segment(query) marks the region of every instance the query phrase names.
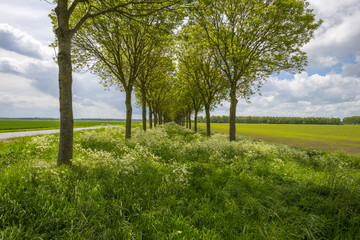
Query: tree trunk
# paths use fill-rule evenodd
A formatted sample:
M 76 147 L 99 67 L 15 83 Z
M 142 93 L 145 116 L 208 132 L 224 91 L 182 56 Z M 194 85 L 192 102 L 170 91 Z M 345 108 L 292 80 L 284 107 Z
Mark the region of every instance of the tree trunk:
M 185 119 L 186 124 L 186 128 L 188 128 L 188 116 L 186 116 Z
M 236 108 L 238 101 L 236 97 L 236 90 L 233 86 L 230 91 L 230 108 L 229 125 L 230 123 L 229 129 L 229 133 L 230 141 L 236 141 Z
M 157 117 L 157 113 L 158 112 L 154 111 L 154 127 L 158 126 L 157 125 L 158 118 Z
M 128 87 L 130 88 L 126 90 L 126 101 L 125 99 L 126 107 L 126 124 L 125 129 L 126 127 L 125 135 L 125 139 L 130 139 L 131 137 L 131 131 L 132 113 L 131 96 L 132 91 L 132 87 Z
M 143 130 L 146 131 L 146 92 L 144 87 L 142 90 L 142 120 Z
M 189 114 L 188 120 L 189 118 L 189 129 L 192 129 L 191 120 L 191 111 Z
M 159 110 L 158 121 L 159 121 L 159 125 L 162 125 L 163 123 L 162 119 L 163 121 L 162 116 L 162 114 Z
M 152 129 L 153 125 L 153 120 L 152 116 L 153 114 L 152 109 L 150 104 L 148 104 L 149 106 L 149 128 Z
M 195 110 L 194 123 L 194 131 L 197 132 L 197 117 L 198 111 Z
M 206 121 L 206 125 L 207 137 L 210 137 L 211 135 L 210 120 L 210 106 L 206 104 L 205 105 Z
M 60 34 L 61 31 L 58 31 L 59 48 L 58 60 L 59 72 L 58 76 L 59 86 L 59 94 L 60 116 L 60 135 L 58 153 L 57 162 L 57 166 L 64 164 L 71 165 L 73 156 L 73 120 L 72 97 L 72 74 L 71 51 L 71 38 L 69 33 L 67 32 Z

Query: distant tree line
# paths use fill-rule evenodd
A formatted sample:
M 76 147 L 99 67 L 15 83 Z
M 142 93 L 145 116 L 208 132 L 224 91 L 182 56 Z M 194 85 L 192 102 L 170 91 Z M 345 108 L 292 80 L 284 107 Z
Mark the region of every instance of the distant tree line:
M 347 117 L 343 119 L 343 124 L 360 124 L 360 116 L 353 116 L 351 117 Z
M 246 123 L 269 124 L 317 124 L 330 125 L 353 124 L 360 124 L 360 116 L 348 117 L 343 119 L 343 121 L 339 118 L 312 117 L 273 117 L 265 116 L 261 117 L 253 116 L 236 116 L 236 123 Z M 211 116 L 211 123 L 229 123 L 229 116 Z M 197 121 L 204 123 L 206 118 L 200 116 Z
M 27 117 L 23 118 L 6 118 L 0 117 L 1 120 L 59 120 L 59 118 L 43 117 L 45 118 L 39 117 L 31 117 L 25 118 Z

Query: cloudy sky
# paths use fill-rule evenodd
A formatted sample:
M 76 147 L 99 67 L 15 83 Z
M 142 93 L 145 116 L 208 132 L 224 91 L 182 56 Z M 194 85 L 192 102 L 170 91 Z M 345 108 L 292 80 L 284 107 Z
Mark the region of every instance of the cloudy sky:
M 341 118 L 349 116 L 360 115 L 360 0 L 309 0 L 318 18 L 323 19 L 323 23 L 316 33 L 315 38 L 303 49 L 308 53 L 309 64 L 305 72 L 293 75 L 284 73 L 279 76 L 272 76 L 264 85 L 261 91 L 262 96 L 254 95 L 251 99 L 251 103 L 240 100 L 237 109 L 237 116 L 297 116 L 304 117 L 308 116 L 337 117 Z M 57 73 L 57 66 L 52 59 L 55 54 L 54 49 L 47 46 L 54 40 L 51 23 L 48 15 L 54 6 L 45 1 L 37 0 L 12 0 L 0 2 L 0 117 L 59 117 Z M 97 77 L 89 74 L 79 74 L 75 73 L 73 86 L 74 118 L 125 118 L 125 99 L 123 94 L 116 90 L 106 90 L 100 85 Z M 229 103 L 224 102 L 221 107 L 214 110 L 213 115 L 228 115 Z M 141 114 L 140 109 L 134 108 L 133 118 L 140 118 Z

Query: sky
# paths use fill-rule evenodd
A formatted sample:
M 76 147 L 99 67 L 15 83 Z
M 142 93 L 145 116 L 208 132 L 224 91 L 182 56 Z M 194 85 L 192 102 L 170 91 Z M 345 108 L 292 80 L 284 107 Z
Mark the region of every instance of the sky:
M 272 75 L 261 88 L 261 95 L 252 95 L 250 104 L 239 98 L 237 109 L 237 116 L 285 116 L 308 117 L 331 117 L 342 118 L 351 116 L 360 115 L 360 0 L 308 0 L 318 19 L 322 19 L 323 23 L 316 32 L 315 38 L 302 48 L 307 53 L 309 62 L 304 72 L 296 74 L 281 73 L 280 75 Z M 43 0 L 13 0 L 0 2 L 0 117 L 12 117 L 16 118 L 25 117 L 59 117 L 58 84 L 58 68 L 53 59 L 55 55 L 56 50 L 48 46 L 55 40 L 51 22 L 48 16 L 50 12 L 55 6 Z M 89 73 L 73 73 L 73 109 L 75 118 L 125 118 L 125 95 L 118 90 L 114 89 L 105 89 L 99 83 L 98 77 Z M 211 115 L 229 115 L 229 102 L 224 102 L 213 111 Z M 133 118 L 141 119 L 141 110 L 135 104 L 135 99 L 133 99 Z

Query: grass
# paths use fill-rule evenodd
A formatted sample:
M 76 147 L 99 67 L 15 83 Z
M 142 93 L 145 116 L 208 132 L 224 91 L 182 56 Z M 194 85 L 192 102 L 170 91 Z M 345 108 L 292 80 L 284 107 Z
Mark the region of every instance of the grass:
M 280 124 L 236 124 L 237 136 L 243 136 L 250 137 L 254 139 L 280 143 L 290 145 L 288 146 L 301 147 L 307 149 L 326 151 L 342 151 L 347 153 L 360 155 L 360 125 L 302 125 Z M 217 123 L 211 124 L 212 131 L 224 133 L 228 134 L 229 124 Z M 198 125 L 201 129 L 205 129 L 206 125 L 202 123 Z
M 60 129 L 60 122 L 57 120 L 6 120 L 0 119 L 0 133 L 3 132 L 26 131 L 37 130 Z M 103 125 L 124 125 L 125 123 L 126 122 L 104 121 L 87 121 L 75 120 L 74 125 L 74 127 L 89 127 Z
M 343 154 L 300 150 L 281 145 L 243 139 L 229 143 L 225 135 L 217 134 L 209 138 L 173 124 L 167 124 L 145 133 L 139 128 L 134 129 L 132 140 L 124 141 L 124 127 L 118 127 L 76 132 L 74 136 L 74 155 L 73 166 L 55 167 L 58 135 L 47 135 L 28 138 L 18 142 L 8 143 L 0 142 L 0 239 L 360 239 L 360 157 Z

